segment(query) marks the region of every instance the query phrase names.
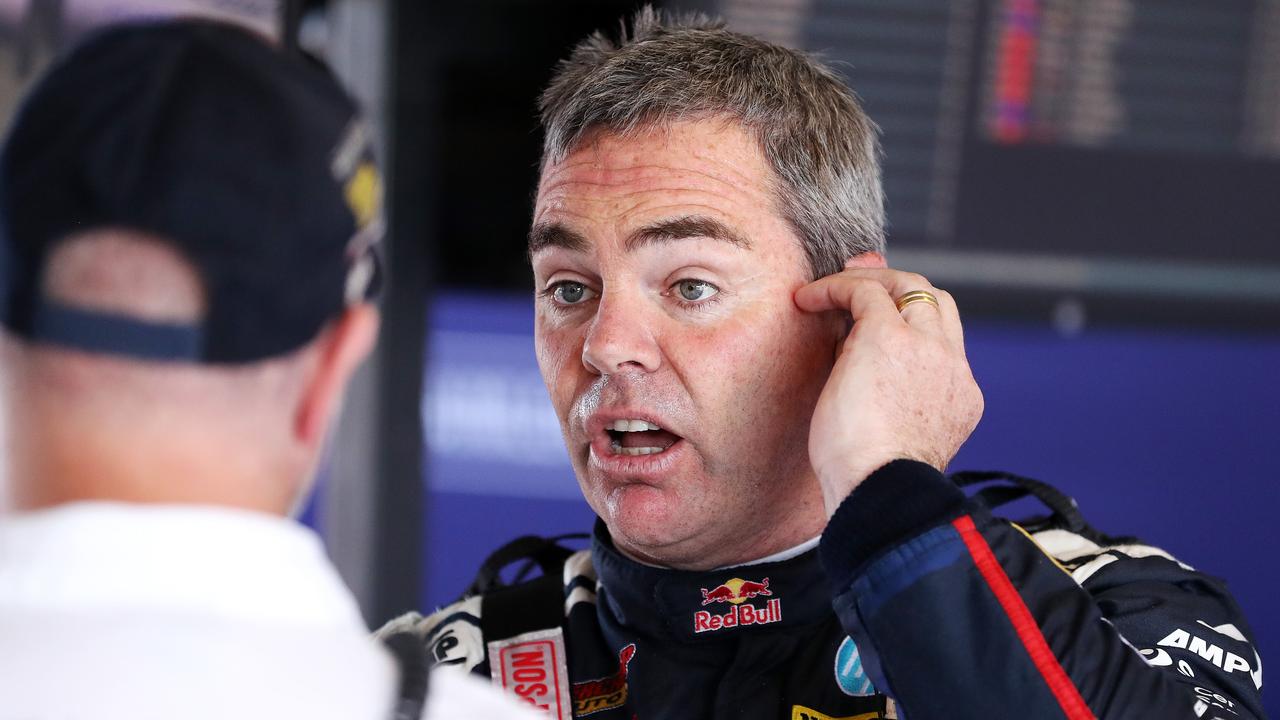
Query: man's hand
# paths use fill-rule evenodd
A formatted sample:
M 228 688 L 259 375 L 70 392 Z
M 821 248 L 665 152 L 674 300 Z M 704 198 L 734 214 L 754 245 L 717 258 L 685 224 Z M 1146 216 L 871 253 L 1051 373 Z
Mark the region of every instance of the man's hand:
M 817 404 L 812 420 L 809 442 L 810 459 L 821 485 L 828 516 L 872 472 L 894 459 L 918 459 L 943 471 L 978 423 L 984 403 L 965 356 L 961 323 L 955 302 L 948 293 L 934 288 L 921 275 L 880 268 L 851 268 L 812 283 L 796 291 L 796 305 L 807 312 L 842 311 L 850 313 L 854 322 Z M 898 312 L 894 300 L 914 290 L 927 290 L 938 299 L 939 308 L 925 302 L 914 302 Z

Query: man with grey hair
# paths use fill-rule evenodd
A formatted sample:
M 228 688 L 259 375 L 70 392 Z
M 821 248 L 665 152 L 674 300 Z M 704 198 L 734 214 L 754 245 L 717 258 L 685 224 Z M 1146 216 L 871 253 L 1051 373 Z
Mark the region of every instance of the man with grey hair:
M 574 553 L 526 538 L 500 551 L 483 569 L 472 596 L 425 619 L 410 615 L 395 624 L 419 632 L 437 660 L 487 675 L 559 717 L 640 718 L 1129 718 L 1260 717 L 1261 668 L 1240 612 L 1219 580 L 1195 572 L 1155 548 L 1111 539 L 1086 525 L 1069 498 L 1040 483 L 1010 476 L 969 499 L 959 487 L 992 477 L 942 474 L 981 416 L 983 399 L 967 364 L 954 300 L 920 276 L 886 268 L 876 132 L 845 83 L 814 59 L 695 18 L 670 22 L 644 9 L 618 43 L 594 34 L 561 65 L 540 103 L 546 143 L 529 244 L 536 287 L 536 353 L 584 497 L 600 517 L 590 550 Z M 990 514 L 999 501 L 1030 493 L 1053 512 L 1024 529 Z M 512 587 L 496 581 L 500 565 L 523 556 L 541 563 L 545 577 Z
M 5 515 L 0 521 L 0 718 L 30 720 L 201 718 L 415 719 L 422 716 L 425 679 L 415 672 L 399 687 L 394 657 L 370 638 L 353 598 L 329 563 L 315 533 L 285 517 L 305 498 L 346 385 L 377 337 L 375 244 L 380 234 L 378 175 L 356 106 L 332 78 L 243 30 L 219 23 L 185 22 L 116 26 L 88 40 L 52 69 L 28 97 L 0 156 L 0 381 L 3 386 Z M 445 676 L 432 686 L 425 718 L 530 717 L 529 711 L 482 684 Z

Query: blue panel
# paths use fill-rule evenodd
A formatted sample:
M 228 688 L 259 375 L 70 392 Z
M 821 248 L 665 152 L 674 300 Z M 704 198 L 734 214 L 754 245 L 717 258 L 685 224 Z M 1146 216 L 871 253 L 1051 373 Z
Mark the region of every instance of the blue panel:
M 435 304 L 428 340 L 428 361 L 423 408 L 428 456 L 427 472 L 434 490 L 492 495 L 555 498 L 575 501 L 581 497 L 565 454 L 558 423 L 536 365 L 531 339 L 533 314 L 527 298 L 444 297 Z
M 426 602 L 423 607 L 432 609 L 456 600 L 460 592 L 469 585 L 481 563 L 493 549 L 511 539 L 524 535 L 556 536 L 568 533 L 589 531 L 595 517 L 583 500 L 557 500 L 444 492 L 432 492 L 427 523 L 427 552 L 428 564 L 424 577 Z M 572 547 L 586 547 L 583 542 L 571 542 Z

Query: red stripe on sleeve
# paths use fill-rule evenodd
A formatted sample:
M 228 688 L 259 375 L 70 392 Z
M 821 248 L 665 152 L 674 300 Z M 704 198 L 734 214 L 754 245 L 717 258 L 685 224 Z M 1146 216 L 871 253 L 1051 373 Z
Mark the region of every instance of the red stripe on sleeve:
M 994 555 L 985 539 L 977 529 L 971 517 L 966 515 L 957 519 L 952 523 L 959 533 L 980 573 L 998 600 L 1034 664 L 1058 702 L 1068 720 L 1096 720 L 1094 715 L 1051 651 L 1035 620 Z

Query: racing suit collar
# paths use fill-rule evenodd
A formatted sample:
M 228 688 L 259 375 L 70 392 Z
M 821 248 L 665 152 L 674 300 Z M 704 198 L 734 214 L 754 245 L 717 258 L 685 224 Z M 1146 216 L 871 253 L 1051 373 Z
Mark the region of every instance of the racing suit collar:
M 654 567 L 634 561 L 617 550 L 603 522 L 598 520 L 593 533 L 592 558 L 601 585 L 598 609 L 608 623 L 628 627 L 642 634 L 659 635 L 690 643 L 734 641 L 746 634 L 786 632 L 791 628 L 826 621 L 831 617 L 830 591 L 815 548 L 784 560 L 706 571 L 688 571 Z

